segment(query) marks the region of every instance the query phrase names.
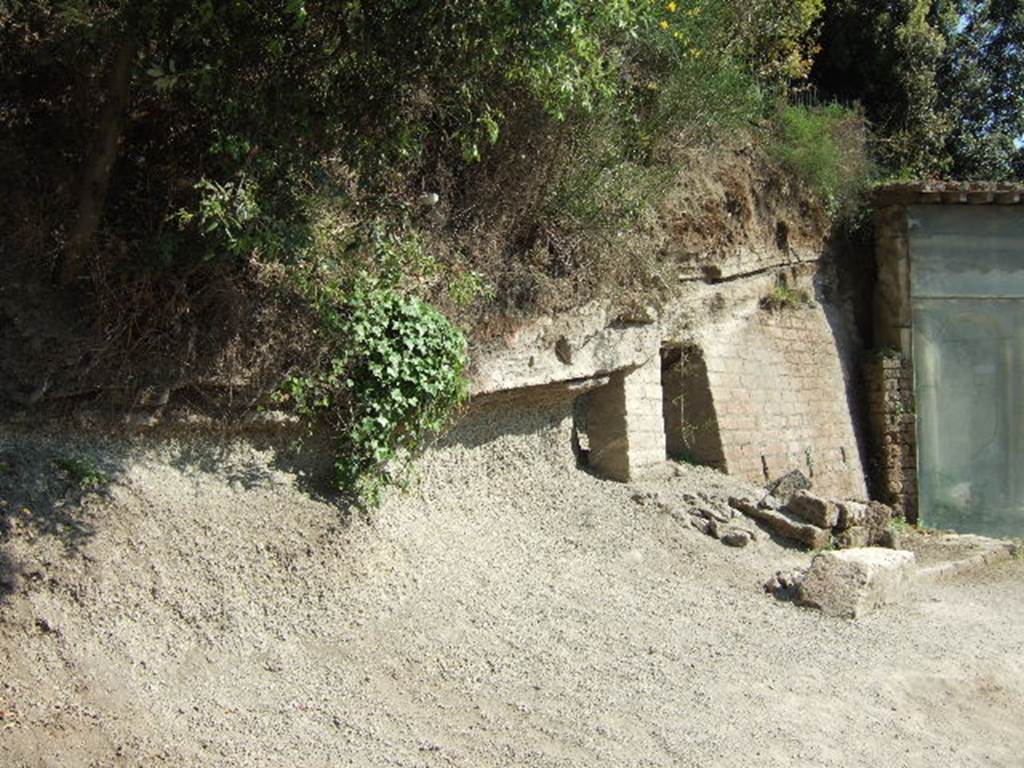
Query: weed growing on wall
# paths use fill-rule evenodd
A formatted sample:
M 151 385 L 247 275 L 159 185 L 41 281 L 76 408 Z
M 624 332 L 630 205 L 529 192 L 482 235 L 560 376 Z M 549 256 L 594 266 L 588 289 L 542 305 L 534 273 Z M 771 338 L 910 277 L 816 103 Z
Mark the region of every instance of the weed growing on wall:
M 811 301 L 810 295 L 806 290 L 791 287 L 781 283 L 774 287 L 770 293 L 761 299 L 762 308 L 769 311 L 780 311 L 788 309 L 795 309 L 809 305 Z

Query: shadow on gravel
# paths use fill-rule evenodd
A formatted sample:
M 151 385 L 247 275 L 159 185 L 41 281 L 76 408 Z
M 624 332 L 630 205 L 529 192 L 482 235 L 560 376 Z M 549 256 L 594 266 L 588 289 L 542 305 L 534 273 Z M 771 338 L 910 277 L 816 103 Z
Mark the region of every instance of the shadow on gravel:
M 303 437 L 283 438 L 279 436 L 256 437 L 249 435 L 246 441 L 254 448 L 272 453 L 273 459 L 268 463 L 265 457 L 240 455 L 230 444 L 207 441 L 180 446 L 168 463 L 185 475 L 208 474 L 248 491 L 273 488 L 282 485 L 282 480 L 275 472 L 282 472 L 292 477 L 291 485 L 309 498 L 337 509 L 342 523 L 347 524 L 351 519 L 353 508 L 348 499 L 338 491 L 335 481 L 333 449 L 328 440 L 322 437 Z
M 198 444 L 187 444 L 179 448 L 169 464 L 188 476 L 198 473 L 216 475 L 233 484 L 238 484 L 246 490 L 275 486 L 273 475 L 267 467 L 255 459 L 240 461 L 238 457 L 229 447 L 209 442 Z
M 0 543 L 7 540 L 14 526 L 40 536 L 53 538 L 61 543 L 66 554 L 76 554 L 95 532 L 88 510 L 89 504 L 106 496 L 112 483 L 123 473 L 123 467 L 112 459 L 72 448 L 52 447 L 27 449 L 22 446 L 16 451 L 8 447 L 0 448 Z
M 9 595 L 13 594 L 18 590 L 21 580 L 21 565 L 6 551 L 0 548 L 0 602 L 3 602 Z

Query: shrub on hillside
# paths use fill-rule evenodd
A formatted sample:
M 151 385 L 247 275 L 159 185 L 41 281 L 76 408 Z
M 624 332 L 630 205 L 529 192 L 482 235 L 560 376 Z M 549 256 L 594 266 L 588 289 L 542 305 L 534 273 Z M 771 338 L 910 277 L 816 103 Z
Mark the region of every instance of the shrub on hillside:
M 315 426 L 326 426 L 335 441 L 337 451 L 335 465 L 338 486 L 361 505 L 376 505 L 383 487 L 394 478 L 393 462 L 413 456 L 431 436 L 441 431 L 466 396 L 466 342 L 464 336 L 438 311 L 421 300 L 364 278 L 346 292 L 322 291 L 316 301 L 328 343 L 325 361 L 310 372 L 289 377 L 277 399 L 290 402 Z
M 835 214 L 854 202 L 868 184 L 871 168 L 865 145 L 866 130 L 863 119 L 857 111 L 835 104 L 823 106 L 785 106 L 775 116 L 769 150 L 775 158 L 823 199 Z

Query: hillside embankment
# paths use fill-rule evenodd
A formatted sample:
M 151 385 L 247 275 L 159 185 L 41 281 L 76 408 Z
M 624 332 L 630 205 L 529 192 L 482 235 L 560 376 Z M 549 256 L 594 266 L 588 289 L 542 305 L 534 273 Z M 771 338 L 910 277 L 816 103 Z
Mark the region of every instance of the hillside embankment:
M 744 549 L 732 549 L 642 502 L 650 489 L 682 508 L 697 494 L 718 501 L 748 486 L 707 469 L 682 467 L 676 477 L 632 486 L 601 480 L 578 468 L 570 450 L 571 413 L 566 403 L 503 403 L 476 409 L 418 465 L 411 490 L 392 493 L 373 518 L 349 515 L 319 493 L 317 461 L 282 437 L 225 438 L 199 434 L 126 439 L 54 428 L 5 428 L 0 439 L 3 498 L 9 501 L 5 583 L 10 591 L 0 609 L 0 762 L 9 766 L 752 766 L 1019 766 L 1019 713 L 1024 710 L 1024 599 L 1021 561 L 921 586 L 911 600 L 850 623 L 774 600 L 760 586 L 775 570 L 805 565 L 810 555 L 763 536 Z M 97 488 L 81 496 L 83 479 Z

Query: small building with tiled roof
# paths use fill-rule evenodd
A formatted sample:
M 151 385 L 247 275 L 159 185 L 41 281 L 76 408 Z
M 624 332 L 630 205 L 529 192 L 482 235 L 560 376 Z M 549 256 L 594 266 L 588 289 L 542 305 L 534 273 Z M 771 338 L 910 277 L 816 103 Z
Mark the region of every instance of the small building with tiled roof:
M 1005 536 L 1024 536 L 1024 193 L 1024 186 L 993 182 L 890 184 L 875 190 L 877 278 L 873 305 L 875 354 L 867 367 L 873 431 L 876 441 L 877 484 L 884 497 L 911 518 L 936 527 Z

